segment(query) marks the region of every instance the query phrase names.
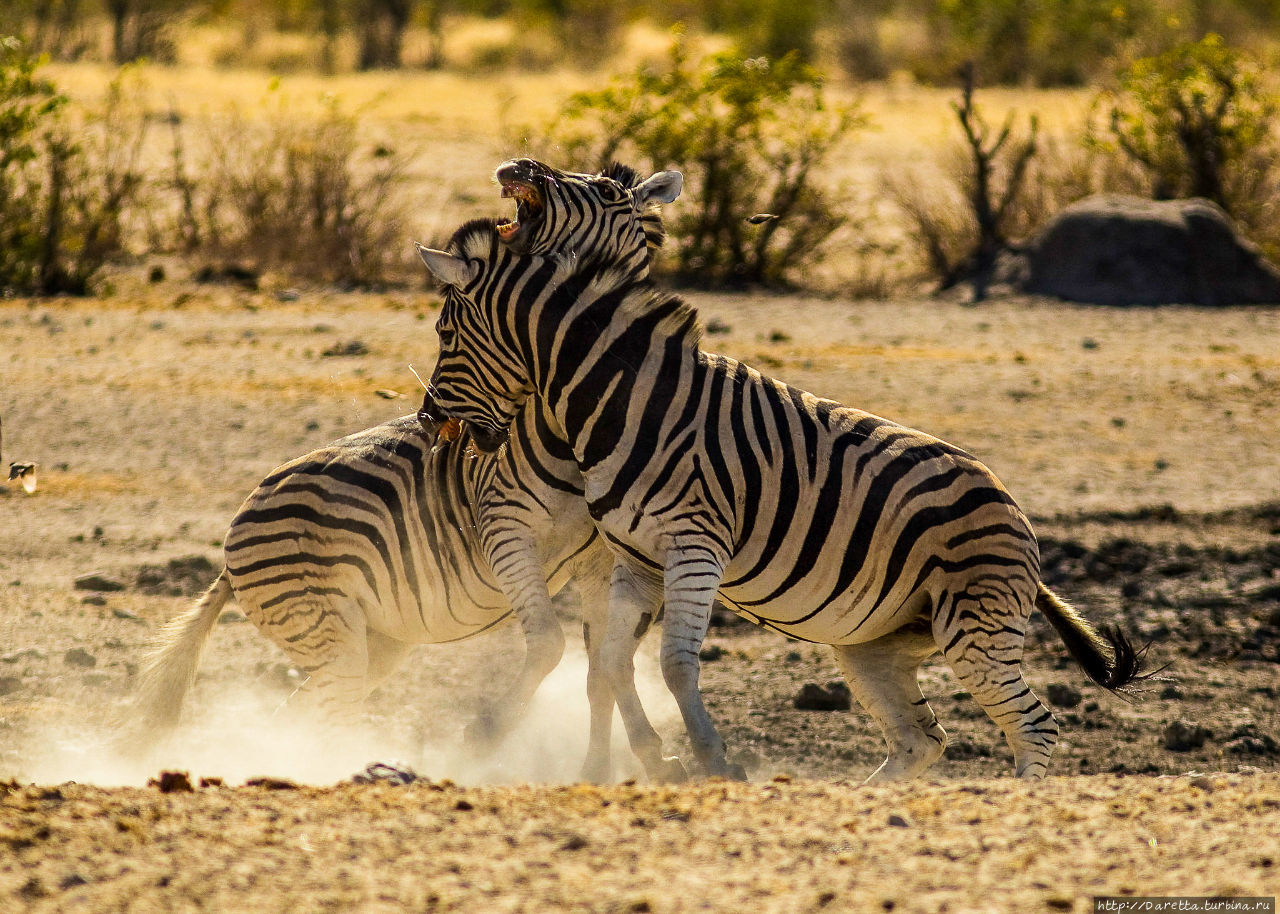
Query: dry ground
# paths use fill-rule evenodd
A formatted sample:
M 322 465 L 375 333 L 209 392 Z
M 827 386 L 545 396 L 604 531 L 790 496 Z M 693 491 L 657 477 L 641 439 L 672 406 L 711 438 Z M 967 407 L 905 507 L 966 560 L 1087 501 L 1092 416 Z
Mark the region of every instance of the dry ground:
M 431 294 L 346 295 L 304 290 L 298 297 L 173 281 L 149 288 L 124 276 L 107 299 L 0 302 L 0 401 L 5 459 L 40 462 L 38 492 L 0 491 L 0 776 L 17 782 L 0 788 L 0 910 L 781 910 L 1087 910 L 1093 894 L 1275 894 L 1280 843 L 1280 447 L 1280 308 L 1102 310 L 1020 299 L 974 307 L 934 300 L 855 303 L 820 298 L 693 296 L 711 329 L 706 344 L 802 386 L 941 435 L 986 459 L 1038 523 L 1048 580 L 1098 621 L 1121 621 L 1173 678 L 1130 705 L 1089 686 L 1043 625 L 1032 629 L 1027 660 L 1030 682 L 1055 702 L 1064 733 L 1050 781 L 1036 788 L 1011 782 L 1009 756 L 993 727 L 939 663 L 926 664 L 922 678 L 953 744 L 929 783 L 871 789 L 855 786 L 879 762 L 881 742 L 861 713 L 799 712 L 790 703 L 802 684 L 836 678 L 827 652 L 732 623 L 713 628 L 703 680 L 713 714 L 754 781 L 748 785 L 566 787 L 581 750 L 581 661 L 571 656 L 505 759 L 469 761 L 455 747 L 471 712 L 506 681 L 519 642 L 510 627 L 463 644 L 422 649 L 371 701 L 369 734 L 334 747 L 288 732 L 288 712 L 270 716 L 295 681 L 279 655 L 233 614 L 215 631 L 181 741 L 147 771 L 110 767 L 97 745 L 109 716 L 123 705 L 143 642 L 215 575 L 222 533 L 241 499 L 270 468 L 327 440 L 410 411 L 418 403 L 409 363 L 425 369 L 435 356 Z M 332 784 L 393 751 L 433 780 L 408 786 L 241 787 L 250 775 Z M 225 779 L 228 786 L 168 794 L 139 786 L 162 766 Z M 650 653 L 644 683 L 664 732 L 680 750 L 679 727 L 653 678 Z M 75 577 L 94 570 L 120 580 L 125 589 L 100 595 L 73 588 Z M 53 786 L 64 780 L 136 787 Z

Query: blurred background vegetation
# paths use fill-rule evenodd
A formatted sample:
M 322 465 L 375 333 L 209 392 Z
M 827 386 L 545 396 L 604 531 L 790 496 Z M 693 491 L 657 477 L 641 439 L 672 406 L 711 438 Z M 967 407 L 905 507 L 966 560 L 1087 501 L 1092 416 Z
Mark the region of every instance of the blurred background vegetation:
M 531 152 L 561 167 L 592 171 L 613 156 L 645 169 L 682 168 L 686 194 L 668 213 L 674 242 L 666 266 L 677 280 L 715 285 L 805 285 L 852 295 L 884 295 L 921 282 L 950 286 L 982 270 L 1064 205 L 1094 192 L 1119 191 L 1160 198 L 1201 194 L 1222 205 L 1268 253 L 1279 253 L 1275 67 L 1280 51 L 1280 0 L 540 0 L 6 0 L 0 7 L 0 55 L 0 289 L 12 294 L 102 291 L 101 275 L 120 265 L 218 278 L 372 286 L 419 280 L 406 238 L 444 235 L 463 218 L 502 211 L 486 190 L 487 175 L 501 158 Z

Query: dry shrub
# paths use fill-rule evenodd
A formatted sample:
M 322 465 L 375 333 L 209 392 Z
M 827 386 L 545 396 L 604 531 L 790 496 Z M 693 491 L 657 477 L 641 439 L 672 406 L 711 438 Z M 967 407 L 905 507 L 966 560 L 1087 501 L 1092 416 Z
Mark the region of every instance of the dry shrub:
M 0 38 L 0 289 L 18 293 L 86 294 L 102 267 L 125 252 L 126 222 L 139 204 L 143 186 L 140 158 L 147 127 L 139 103 L 141 87 L 131 71 L 122 71 L 111 82 L 103 109 L 97 112 L 73 111 L 51 83 L 36 76 L 38 61 L 26 55 L 17 40 Z
M 291 117 L 284 102 L 273 105 L 266 120 L 252 121 L 237 111 L 220 120 L 211 118 L 201 126 L 204 153 L 193 175 L 189 168 L 184 129 L 175 123 L 170 187 L 176 198 L 178 217 L 172 236 L 208 260 L 231 260 L 305 279 L 361 285 L 383 282 L 392 271 L 401 247 L 403 216 L 396 193 L 402 183 L 408 157 L 381 143 L 365 140 L 358 117 L 343 112 L 335 100 L 326 100 L 323 114 L 317 119 Z

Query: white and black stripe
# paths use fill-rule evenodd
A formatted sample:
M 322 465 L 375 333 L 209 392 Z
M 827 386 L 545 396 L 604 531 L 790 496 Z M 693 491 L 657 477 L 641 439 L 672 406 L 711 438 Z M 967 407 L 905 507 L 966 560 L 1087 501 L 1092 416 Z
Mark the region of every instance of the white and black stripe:
M 430 410 L 476 423 L 497 441 L 530 399 L 542 402 L 568 443 L 583 477 L 588 509 L 617 557 L 604 651 L 623 718 L 635 707 L 627 642 L 634 628 L 666 602 L 661 664 L 701 763 L 712 774 L 736 774 L 698 692 L 699 650 L 716 595 L 742 616 L 790 636 L 831 645 L 855 695 L 884 731 L 890 754 L 874 777 L 913 777 L 941 756 L 946 738 L 916 683 L 919 662 L 940 649 L 965 687 L 1005 732 L 1019 776 L 1043 776 L 1057 735 L 1057 723 L 1024 682 L 1020 666 L 1026 621 L 1034 606 L 1045 612 L 1093 678 L 1117 690 L 1138 676 L 1138 658 L 1120 633 L 1096 631 L 1040 583 L 1037 542 L 1026 517 L 994 475 L 971 455 L 929 435 L 788 386 L 730 358 L 702 351 L 696 312 L 679 299 L 607 266 L 569 272 L 553 259 L 519 256 L 494 243 L 482 227 L 472 225 L 455 238 L 452 262 L 436 264 L 460 281 L 450 288 L 438 324 L 442 350 L 429 388 Z
M 156 733 L 176 721 L 204 644 L 223 604 L 236 599 L 251 621 L 309 676 L 304 690 L 329 720 L 350 717 L 369 690 L 393 671 L 413 644 L 455 641 L 488 631 L 514 611 L 523 626 L 527 649 L 523 670 L 496 709 L 471 732 L 492 739 L 511 725 L 563 652 L 563 637 L 550 596 L 576 573 L 584 604 L 584 631 L 604 613 L 610 560 L 586 513 L 580 475 L 562 436 L 552 432 L 536 403 L 516 417 L 509 445 L 498 455 L 478 453 L 469 427 L 456 442 L 441 442 L 438 424 L 410 415 L 350 436 L 281 466 L 260 483 L 234 517 L 225 539 L 225 569 L 202 599 L 166 627 L 144 668 L 129 738 Z M 644 181 L 621 165 L 595 176 L 560 172 L 530 159 L 499 167 L 503 189 L 522 181 L 520 232 L 507 231 L 512 248 L 555 254 L 570 266 L 591 257 L 606 259 L 634 278 L 647 274 L 650 249 L 663 241 L 657 206 L 679 194 L 679 174 L 662 172 Z M 586 770 L 594 777 L 605 777 L 612 697 L 593 669 L 592 742 Z

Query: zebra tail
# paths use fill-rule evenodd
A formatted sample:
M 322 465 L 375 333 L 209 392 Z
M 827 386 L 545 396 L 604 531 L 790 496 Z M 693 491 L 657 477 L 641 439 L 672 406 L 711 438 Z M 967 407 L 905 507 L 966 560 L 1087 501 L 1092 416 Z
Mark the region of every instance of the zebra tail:
M 1149 678 L 1153 673 L 1143 673 L 1142 662 L 1145 649 L 1137 650 L 1117 626 L 1107 625 L 1096 628 L 1067 603 L 1041 582 L 1038 586 L 1036 605 L 1051 623 L 1071 654 L 1094 682 L 1113 692 L 1126 693 L 1132 690 L 1125 688 L 1135 681 Z
M 139 672 L 139 683 L 123 732 L 129 735 L 130 741 L 153 742 L 176 725 L 185 696 L 191 687 L 208 638 L 224 606 L 232 597 L 232 589 L 225 566 L 218 578 L 191 608 L 168 621 L 160 630 Z

